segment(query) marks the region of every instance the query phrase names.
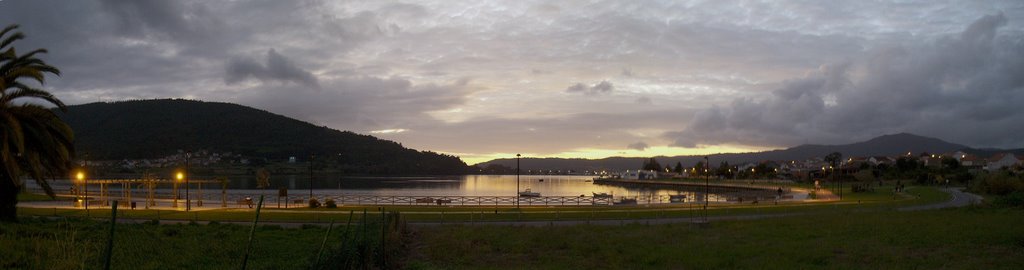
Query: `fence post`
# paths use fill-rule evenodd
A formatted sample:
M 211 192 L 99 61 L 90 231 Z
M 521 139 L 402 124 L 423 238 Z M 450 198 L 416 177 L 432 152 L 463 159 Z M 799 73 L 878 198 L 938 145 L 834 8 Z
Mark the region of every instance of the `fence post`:
M 104 269 L 110 270 L 110 265 L 112 253 L 113 239 L 115 234 L 115 230 L 117 209 L 118 202 L 115 200 L 112 207 L 111 224 L 108 240 L 105 258 Z
M 255 216 L 249 234 L 245 252 L 241 269 L 245 270 L 247 266 L 247 261 L 250 253 L 255 231 L 258 223 L 260 212 L 264 201 L 264 197 L 265 196 L 261 195 L 257 205 Z
M 387 235 L 387 217 L 385 209 L 381 207 L 381 253 L 380 255 L 381 265 L 383 269 L 387 269 L 387 247 L 386 243 Z
M 323 239 L 317 256 L 314 265 L 314 267 L 319 265 L 320 260 L 330 234 L 333 228 L 334 220 L 333 218 L 325 234 Z

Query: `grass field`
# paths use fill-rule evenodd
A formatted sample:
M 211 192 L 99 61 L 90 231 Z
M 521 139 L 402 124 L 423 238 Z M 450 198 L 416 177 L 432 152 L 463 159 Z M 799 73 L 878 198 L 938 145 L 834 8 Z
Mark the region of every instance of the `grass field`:
M 604 226 L 588 225 L 527 227 L 472 224 L 415 227 L 405 238 L 394 260 L 407 269 L 537 269 L 618 268 L 639 269 L 720 268 L 790 269 L 795 268 L 948 268 L 1011 269 L 1024 264 L 1024 210 L 997 209 L 978 207 L 946 210 L 911 212 L 891 211 L 895 207 L 944 201 L 949 196 L 933 188 L 914 187 L 906 197 L 893 200 L 891 193 L 861 193 L 850 196 L 847 202 L 797 205 L 724 206 L 711 210 L 712 215 L 730 215 L 799 212 L 800 216 L 734 221 L 715 221 L 703 228 L 688 224 Z M 208 269 L 238 268 L 243 252 L 248 226 L 226 224 L 196 225 L 158 225 L 146 224 L 118 224 L 112 265 L 117 269 L 143 269 L 166 268 Z M 21 223 L 0 225 L 0 269 L 79 269 L 100 267 L 109 222 L 71 218 L 32 218 L 30 211 L 43 211 L 37 215 L 49 216 L 52 209 L 20 209 L 24 219 Z M 588 214 L 599 213 L 597 218 L 616 219 L 639 219 L 692 214 L 672 207 L 602 207 L 526 207 L 516 214 L 475 207 L 431 207 L 385 208 L 405 211 L 404 217 L 434 220 L 438 209 L 451 209 L 446 220 L 481 221 L 500 220 L 516 215 L 525 220 L 584 219 Z M 305 226 L 297 230 L 265 225 L 257 230 L 251 269 L 308 269 L 325 231 L 323 227 Z M 310 221 L 334 219 L 340 222 L 348 219 L 348 211 L 358 210 L 354 224 L 362 221 L 362 207 L 333 209 L 319 214 L 297 211 L 265 212 L 260 216 L 278 220 Z M 200 211 L 198 217 L 217 220 L 252 220 L 251 211 Z M 119 211 L 119 217 L 129 216 L 145 220 L 152 211 Z M 341 246 L 341 227 L 337 227 L 329 240 L 329 247 Z M 197 213 L 164 212 L 162 217 L 186 219 Z M 366 207 L 368 223 L 380 219 L 375 207 Z M 109 215 L 109 210 L 100 209 L 90 213 L 95 216 Z
M 239 225 L 176 225 L 118 224 L 111 264 L 117 269 L 235 269 L 240 265 L 249 228 Z M 106 241 L 109 230 L 109 223 L 77 219 L 68 221 L 24 219 L 18 224 L 0 224 L 0 246 L 4 247 L 0 255 L 0 269 L 90 269 L 101 268 Z M 277 227 L 265 227 L 256 231 L 256 240 L 250 263 L 253 269 L 292 269 L 296 265 L 306 265 L 317 252 L 325 230 L 318 227 L 307 229 L 281 229 Z M 340 234 L 335 234 L 332 240 L 337 241 Z
M 408 263 L 410 268 L 427 269 L 663 269 L 797 269 L 820 268 L 893 269 L 1017 269 L 1024 264 L 1024 231 L 1019 228 L 1024 222 L 1024 211 L 997 209 L 955 209 L 904 213 L 891 211 L 867 213 L 847 211 L 837 213 L 746 221 L 730 221 L 714 222 L 706 229 L 684 224 L 654 225 L 543 227 L 493 226 L 458 226 L 426 227 L 418 229 Z

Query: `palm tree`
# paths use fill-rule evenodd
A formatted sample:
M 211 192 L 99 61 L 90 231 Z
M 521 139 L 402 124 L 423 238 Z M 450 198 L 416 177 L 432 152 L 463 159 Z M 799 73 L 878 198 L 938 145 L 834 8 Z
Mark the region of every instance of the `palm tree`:
M 52 199 L 55 195 L 45 178 L 62 177 L 71 167 L 74 151 L 72 130 L 54 111 L 37 103 L 52 104 L 62 111 L 66 111 L 66 105 L 48 92 L 26 84 L 25 80 L 34 80 L 41 86 L 44 82 L 46 73 L 60 76 L 60 70 L 35 57 L 36 55 L 46 53 L 46 49 L 38 49 L 19 56 L 11 44 L 15 41 L 25 37 L 21 32 L 13 32 L 19 26 L 11 25 L 0 31 L 0 162 L 0 221 L 16 221 L 17 194 L 23 187 L 22 176 L 27 175 L 37 182 Z

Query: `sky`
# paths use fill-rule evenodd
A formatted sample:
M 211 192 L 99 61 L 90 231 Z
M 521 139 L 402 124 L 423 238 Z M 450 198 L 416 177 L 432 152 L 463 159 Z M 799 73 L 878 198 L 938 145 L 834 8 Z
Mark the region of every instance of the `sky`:
M 395 140 L 408 147 L 457 155 L 469 164 L 515 156 L 600 158 L 610 156 L 647 156 L 759 151 L 805 144 L 843 144 L 906 131 L 977 147 L 1024 148 L 1024 1 L 317 1 L 108 1 L 0 0 L 0 25 L 19 24 L 27 37 L 14 45 L 20 50 L 48 48 L 44 60 L 62 70 L 62 76 L 50 78 L 44 86 L 67 104 L 138 99 L 182 98 L 243 104 L 324 126 Z

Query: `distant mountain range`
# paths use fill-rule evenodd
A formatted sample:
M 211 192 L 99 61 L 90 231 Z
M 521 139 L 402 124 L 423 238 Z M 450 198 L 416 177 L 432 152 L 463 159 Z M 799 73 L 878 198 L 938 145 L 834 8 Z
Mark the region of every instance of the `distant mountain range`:
M 723 161 L 735 164 L 768 160 L 804 160 L 814 158 L 820 158 L 832 152 L 840 152 L 845 157 L 891 156 L 909 153 L 919 154 L 924 152 L 933 153 L 946 153 L 960 151 L 985 157 L 1001 152 L 1011 152 L 1024 155 L 1024 148 L 1011 150 L 991 149 L 975 149 L 964 145 L 947 142 L 939 139 L 906 133 L 895 134 L 880 136 L 867 141 L 841 145 L 816 145 L 812 144 L 802 145 L 786 149 L 760 152 L 716 154 L 708 155 L 711 164 L 715 166 Z M 620 171 L 630 169 L 639 169 L 648 157 L 611 157 L 600 159 L 531 158 L 521 159 L 522 170 L 565 170 L 586 171 L 605 170 Z M 685 167 L 692 166 L 698 162 L 704 160 L 704 154 L 697 156 L 675 156 L 671 157 L 661 156 L 655 157 L 662 166 L 669 165 L 673 166 L 680 161 Z M 476 164 L 483 167 L 493 164 L 515 167 L 515 159 L 498 159 Z
M 262 110 L 235 104 L 175 99 L 161 99 L 87 104 L 68 106 L 68 112 L 59 115 L 74 129 L 76 139 L 75 144 L 79 156 L 89 155 L 90 160 L 108 160 L 158 158 L 175 154 L 179 150 L 207 150 L 219 153 L 230 152 L 256 158 L 285 159 L 293 156 L 304 161 L 313 153 L 324 162 L 332 162 L 346 172 L 373 174 L 459 174 L 467 172 L 468 166 L 457 157 L 432 152 L 409 149 L 396 142 L 315 125 Z

